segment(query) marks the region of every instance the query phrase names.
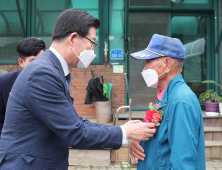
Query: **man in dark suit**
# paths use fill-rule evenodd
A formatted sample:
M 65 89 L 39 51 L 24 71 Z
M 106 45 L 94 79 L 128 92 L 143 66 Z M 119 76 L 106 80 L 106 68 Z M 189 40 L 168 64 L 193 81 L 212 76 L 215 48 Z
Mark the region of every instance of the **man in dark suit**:
M 19 65 L 23 68 L 32 61 L 44 53 L 45 49 L 45 44 L 41 39 L 33 37 L 29 37 L 19 41 L 21 42 L 17 45 L 18 61 Z M 9 94 L 14 83 L 17 77 L 20 73 L 22 70 L 23 69 L 19 69 L 19 70 L 12 72 L 6 74 L 0 75 L 0 135 L 2 130 L 4 121 L 6 108 L 9 95 Z
M 100 21 L 86 12 L 81 10 L 72 8 L 62 12 L 56 21 L 52 36 L 52 43 L 50 49 L 27 66 L 19 75 L 13 87 L 9 97 L 4 125 L 0 141 L 0 169 L 17 169 L 28 170 L 32 169 L 39 170 L 61 170 L 68 169 L 68 160 L 69 146 L 76 148 L 86 148 L 97 149 L 108 148 L 119 149 L 126 139 L 143 140 L 147 140 L 155 134 L 154 123 L 137 123 L 140 121 L 132 121 L 127 123 L 121 127 L 117 126 L 108 126 L 90 122 L 79 117 L 73 105 L 68 89 L 70 81 L 70 76 L 69 69 L 74 68 L 87 68 L 95 56 L 93 50 L 95 46 L 96 34 L 96 30 L 100 25 Z

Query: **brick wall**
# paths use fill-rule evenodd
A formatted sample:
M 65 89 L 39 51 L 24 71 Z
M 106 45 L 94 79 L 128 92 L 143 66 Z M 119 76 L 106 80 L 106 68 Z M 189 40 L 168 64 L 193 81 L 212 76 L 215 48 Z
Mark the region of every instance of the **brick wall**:
M 72 69 L 71 72 L 71 78 L 72 76 L 70 87 L 70 93 L 71 95 L 74 99 L 74 107 L 76 108 L 78 115 L 82 116 L 85 119 L 96 119 L 95 106 L 95 104 L 87 105 L 84 104 L 85 100 L 86 92 L 86 88 L 90 79 L 92 78 L 91 71 L 91 69 L 94 69 L 95 77 L 100 77 L 102 73 L 104 80 L 104 82 L 107 82 L 112 83 L 112 91 L 111 95 L 112 107 L 112 113 L 116 112 L 117 108 L 121 106 L 125 105 L 125 78 L 123 73 L 113 73 L 113 70 L 111 65 L 91 65 L 86 69 Z M 11 71 L 14 71 L 19 69 L 22 68 L 16 65 L 0 65 L 2 67 Z M 124 110 L 120 110 L 120 112 L 124 112 Z M 124 67 L 124 73 L 125 71 L 125 65 Z
M 86 105 L 84 104 L 86 93 L 86 88 L 90 79 L 92 78 L 91 71 L 91 69 L 94 69 L 95 77 L 100 77 L 102 73 L 104 80 L 104 82 L 107 82 L 112 83 L 112 91 L 111 95 L 112 107 L 112 113 L 116 112 L 117 108 L 121 106 L 125 105 L 125 78 L 123 73 L 113 73 L 113 70 L 111 65 L 91 65 L 86 69 L 72 69 L 71 72 L 72 77 L 70 91 L 71 96 L 74 98 L 74 105 L 76 109 L 78 114 L 84 118 L 89 119 L 94 119 L 96 118 L 95 107 L 94 103 L 90 105 Z M 124 68 L 124 73 L 125 71 L 125 66 Z M 121 110 L 122 112 L 125 110 Z

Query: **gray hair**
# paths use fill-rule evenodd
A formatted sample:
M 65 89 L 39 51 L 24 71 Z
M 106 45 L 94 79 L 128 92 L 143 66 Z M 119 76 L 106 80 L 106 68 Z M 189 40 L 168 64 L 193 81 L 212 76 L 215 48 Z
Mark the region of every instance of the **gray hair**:
M 174 64 L 175 68 L 179 71 L 179 70 L 182 71 L 184 63 L 184 59 L 174 59 Z

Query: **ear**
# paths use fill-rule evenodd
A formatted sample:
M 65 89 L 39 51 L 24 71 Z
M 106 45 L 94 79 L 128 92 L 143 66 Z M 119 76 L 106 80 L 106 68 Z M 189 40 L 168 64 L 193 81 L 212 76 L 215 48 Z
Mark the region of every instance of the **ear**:
M 166 65 L 165 66 L 165 72 L 168 73 L 171 71 L 172 65 L 172 59 L 168 57 L 167 57 L 165 61 Z
M 75 32 L 73 33 L 68 37 L 69 39 L 68 38 L 69 45 L 73 46 L 71 45 L 73 45 L 73 41 L 77 39 L 75 38 L 78 38 L 78 34 Z
M 20 58 L 18 60 L 19 65 L 23 68 L 25 67 L 24 61 Z

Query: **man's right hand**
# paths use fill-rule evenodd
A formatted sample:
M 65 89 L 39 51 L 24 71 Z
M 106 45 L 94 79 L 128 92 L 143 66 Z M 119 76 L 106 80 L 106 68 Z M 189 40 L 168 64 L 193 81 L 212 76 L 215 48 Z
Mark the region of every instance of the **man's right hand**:
M 153 137 L 154 133 L 155 135 L 156 129 L 150 129 L 156 126 L 155 125 L 154 123 L 131 123 L 133 124 L 128 124 L 122 125 L 125 127 L 126 133 L 126 138 L 128 139 L 140 141 L 144 141 L 149 140 L 150 137 Z

